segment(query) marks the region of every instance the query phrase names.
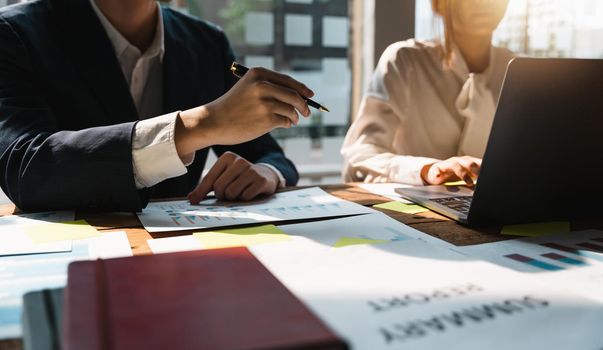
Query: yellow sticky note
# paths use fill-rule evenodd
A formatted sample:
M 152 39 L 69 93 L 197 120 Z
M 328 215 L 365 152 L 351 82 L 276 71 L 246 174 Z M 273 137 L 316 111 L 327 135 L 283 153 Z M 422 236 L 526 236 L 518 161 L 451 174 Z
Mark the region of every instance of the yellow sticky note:
M 23 226 L 22 229 L 34 243 L 44 243 L 67 240 L 73 240 L 90 238 L 102 235 L 84 220 L 59 223 L 49 223 L 29 225 Z
M 373 244 L 377 244 L 386 243 L 389 241 L 385 240 L 369 239 L 363 238 L 345 237 L 341 237 L 333 246 L 338 248 L 340 247 L 344 247 L 354 245 Z
M 502 227 L 501 233 L 505 235 L 510 235 L 532 237 L 555 234 L 560 233 L 570 233 L 570 223 L 566 221 L 557 221 L 555 222 L 536 223 L 530 224 L 510 225 Z
M 211 249 L 233 247 L 243 246 L 247 247 L 259 244 L 278 242 L 288 241 L 292 239 L 290 236 L 273 225 L 263 225 L 257 226 L 206 232 L 197 232 L 192 235 L 202 244 L 204 249 Z
M 378 208 L 391 210 L 408 214 L 415 214 L 429 211 L 430 210 L 416 204 L 408 204 L 395 201 L 387 202 L 388 203 L 378 204 L 373 206 L 374 208 Z
M 462 181 L 448 182 L 444 183 L 444 186 L 462 186 L 466 185 L 466 182 L 461 180 Z

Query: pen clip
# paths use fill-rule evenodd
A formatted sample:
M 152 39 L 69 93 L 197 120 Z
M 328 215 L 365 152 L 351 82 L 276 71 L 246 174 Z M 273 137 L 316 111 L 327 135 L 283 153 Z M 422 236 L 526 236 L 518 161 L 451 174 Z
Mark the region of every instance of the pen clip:
M 231 65 L 230 70 L 234 76 L 235 75 L 238 78 L 242 78 L 242 75 L 239 70 L 239 64 L 235 61 L 233 61 Z

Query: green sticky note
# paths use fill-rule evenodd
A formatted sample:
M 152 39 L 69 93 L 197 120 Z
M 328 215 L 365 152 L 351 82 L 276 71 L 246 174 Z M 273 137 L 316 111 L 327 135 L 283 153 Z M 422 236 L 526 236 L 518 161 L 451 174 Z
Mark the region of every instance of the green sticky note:
M 346 237 L 341 237 L 333 246 L 338 248 L 340 247 L 344 247 L 353 245 L 374 244 L 378 244 L 390 242 L 386 240 L 368 239 L 364 238 Z
M 531 237 L 541 236 L 562 233 L 570 233 L 570 223 L 566 221 L 555 221 L 557 222 L 534 223 L 530 224 L 510 225 L 504 226 L 500 232 L 505 235 L 509 235 Z
M 83 239 L 101 236 L 101 234 L 84 220 L 59 223 L 47 223 L 22 226 L 23 232 L 28 235 L 33 243 L 45 243 L 58 241 Z
M 262 225 L 256 226 L 248 227 L 205 232 L 197 232 L 192 235 L 202 244 L 204 249 L 211 249 L 233 247 L 243 246 L 247 247 L 259 244 L 279 242 L 288 241 L 292 239 L 291 237 L 274 225 Z
M 378 208 L 391 210 L 408 214 L 415 214 L 429 211 L 430 210 L 416 204 L 410 204 L 402 203 L 397 201 L 387 202 L 388 203 L 378 204 L 373 206 L 374 208 Z

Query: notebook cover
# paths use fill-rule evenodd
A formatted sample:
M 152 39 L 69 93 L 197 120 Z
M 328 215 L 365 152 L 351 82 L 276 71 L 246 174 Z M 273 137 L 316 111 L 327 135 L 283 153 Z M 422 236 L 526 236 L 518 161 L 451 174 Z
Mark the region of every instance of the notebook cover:
M 64 314 L 64 349 L 168 349 L 172 348 L 185 349 L 347 349 L 346 344 L 330 330 L 289 291 L 245 248 L 222 249 L 174 253 L 71 263 L 69 267 Z

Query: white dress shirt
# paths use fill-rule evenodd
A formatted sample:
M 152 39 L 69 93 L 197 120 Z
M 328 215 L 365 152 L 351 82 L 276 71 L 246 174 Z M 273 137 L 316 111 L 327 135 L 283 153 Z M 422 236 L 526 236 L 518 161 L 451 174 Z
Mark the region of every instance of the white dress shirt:
M 90 0 L 93 9 L 110 39 L 122 72 L 129 86 L 131 95 L 141 120 L 135 126 L 132 144 L 132 156 L 135 182 L 138 189 L 152 186 L 166 179 L 183 175 L 187 172 L 186 166 L 190 165 L 194 160 L 194 152 L 185 159 L 181 159 L 177 152 L 174 139 L 176 120 L 180 111 L 158 116 L 162 111 L 162 92 L 163 88 L 162 63 L 165 50 L 164 41 L 164 29 L 162 11 L 158 4 L 158 17 L 154 39 L 148 49 L 143 53 L 126 39 L 110 22 L 98 7 L 94 0 Z M 270 164 L 260 163 L 275 172 L 279 180 L 279 187 L 285 186 L 285 180 L 280 171 Z
M 514 55 L 506 49 L 491 47 L 489 67 L 481 74 L 471 74 L 459 51 L 455 50 L 450 67 L 444 65 L 438 43 L 412 40 L 392 44 L 382 55 L 360 107 L 358 115 L 347 134 L 342 149 L 344 160 L 344 177 L 346 181 L 381 182 L 395 182 L 417 185 L 424 184 L 419 173 L 425 165 L 455 156 L 467 155 L 482 158 L 494 116 L 495 108 L 507 65 Z

